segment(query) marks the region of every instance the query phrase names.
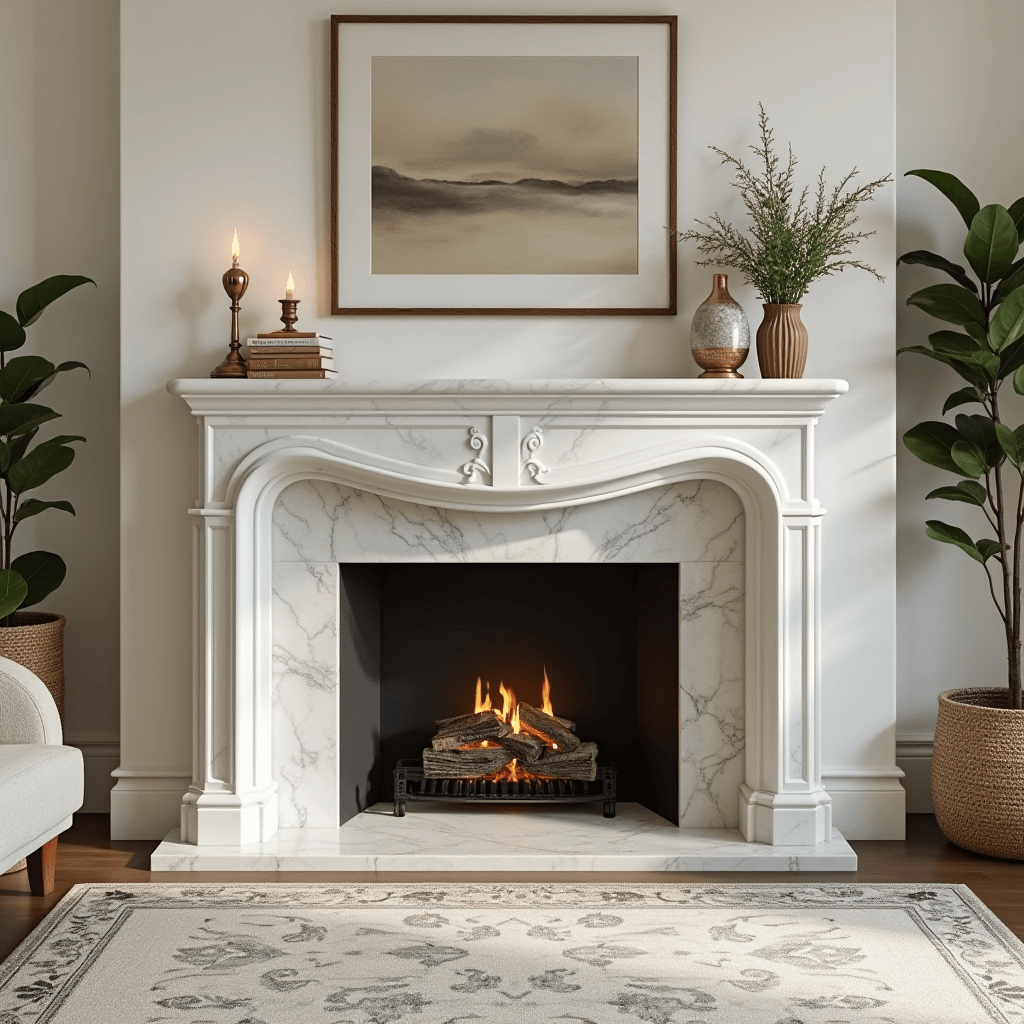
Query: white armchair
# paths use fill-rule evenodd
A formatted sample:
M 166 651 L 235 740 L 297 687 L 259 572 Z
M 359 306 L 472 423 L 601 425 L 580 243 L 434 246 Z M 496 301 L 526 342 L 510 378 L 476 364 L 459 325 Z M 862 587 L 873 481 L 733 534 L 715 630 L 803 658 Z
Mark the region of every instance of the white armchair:
M 31 889 L 34 895 L 46 895 L 53 889 L 58 835 L 71 826 L 73 813 L 83 805 L 84 771 L 81 751 L 62 745 L 62 729 L 56 705 L 42 681 L 28 669 L 8 659 L 0 658 L 0 873 L 27 856 Z

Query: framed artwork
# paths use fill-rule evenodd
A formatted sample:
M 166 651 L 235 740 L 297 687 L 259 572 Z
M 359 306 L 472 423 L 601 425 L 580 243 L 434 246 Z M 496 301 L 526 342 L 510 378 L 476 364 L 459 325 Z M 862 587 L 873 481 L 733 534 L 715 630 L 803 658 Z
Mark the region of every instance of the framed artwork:
M 676 311 L 676 78 L 677 22 L 676 17 L 354 16 L 332 16 L 331 113 L 331 188 L 332 312 L 336 315 L 674 315 Z

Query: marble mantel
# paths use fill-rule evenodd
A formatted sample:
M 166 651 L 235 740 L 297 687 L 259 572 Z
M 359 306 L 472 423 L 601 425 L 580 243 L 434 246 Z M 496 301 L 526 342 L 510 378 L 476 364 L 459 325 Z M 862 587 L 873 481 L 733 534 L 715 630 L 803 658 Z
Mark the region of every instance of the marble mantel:
M 666 494 L 697 481 L 714 481 L 732 491 L 742 509 L 745 654 L 740 672 L 745 741 L 735 793 L 739 829 L 747 841 L 804 851 L 832 843 L 830 800 L 820 781 L 820 508 L 814 490 L 814 432 L 817 419 L 848 386 L 840 380 L 639 380 L 223 381 L 176 380 L 167 387 L 187 402 L 199 425 L 199 495 L 195 505 L 195 651 L 192 783 L 182 802 L 181 842 L 220 849 L 270 841 L 283 817 L 272 751 L 274 691 L 274 517 L 283 491 L 304 482 L 318 482 L 381 502 L 406 503 L 442 516 L 465 512 L 465 522 L 509 522 L 499 552 L 482 531 L 461 527 L 458 551 L 433 534 L 416 554 L 420 559 L 547 560 L 653 560 L 649 529 L 634 518 L 609 547 L 607 527 L 637 495 Z M 354 514 L 343 538 L 336 530 L 319 554 L 294 554 L 296 561 L 409 560 L 407 539 L 394 529 L 355 550 L 352 539 L 376 528 L 368 516 Z M 601 525 L 564 538 L 552 524 L 551 512 L 587 508 Z M 659 551 L 660 560 L 683 560 L 674 550 Z

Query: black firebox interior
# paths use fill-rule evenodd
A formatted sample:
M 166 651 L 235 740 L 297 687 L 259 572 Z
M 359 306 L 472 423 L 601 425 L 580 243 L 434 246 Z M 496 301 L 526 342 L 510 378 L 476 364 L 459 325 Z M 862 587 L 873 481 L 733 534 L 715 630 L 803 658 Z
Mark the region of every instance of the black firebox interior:
M 392 772 L 398 759 L 418 757 L 433 735 L 437 719 L 472 712 L 476 679 L 489 681 L 493 705 L 501 709 L 500 682 L 514 689 L 519 700 L 539 707 L 545 668 L 550 681 L 554 714 L 575 720 L 579 737 L 598 743 L 598 763 L 617 767 L 619 801 L 636 801 L 678 824 L 678 567 L 673 564 L 614 565 L 517 563 L 513 565 L 419 564 L 370 565 L 350 563 L 341 565 L 340 709 L 341 809 L 343 822 L 374 802 L 393 800 Z

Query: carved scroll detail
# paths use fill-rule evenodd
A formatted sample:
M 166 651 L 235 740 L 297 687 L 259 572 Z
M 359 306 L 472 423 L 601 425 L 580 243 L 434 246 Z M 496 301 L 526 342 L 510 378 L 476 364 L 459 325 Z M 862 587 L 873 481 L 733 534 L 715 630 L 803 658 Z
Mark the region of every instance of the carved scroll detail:
M 522 446 L 524 460 L 520 470 L 527 472 L 535 483 L 540 484 L 546 483 L 541 478 L 541 474 L 546 474 L 549 470 L 535 455 L 543 443 L 543 429 L 538 426 L 529 433 L 523 441 Z
M 469 444 L 472 449 L 482 454 L 474 458 L 460 468 L 465 477 L 463 484 L 478 483 L 478 474 L 485 473 L 491 477 L 491 470 L 487 463 L 481 457 L 487 445 L 486 437 L 475 426 L 469 428 Z

